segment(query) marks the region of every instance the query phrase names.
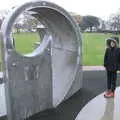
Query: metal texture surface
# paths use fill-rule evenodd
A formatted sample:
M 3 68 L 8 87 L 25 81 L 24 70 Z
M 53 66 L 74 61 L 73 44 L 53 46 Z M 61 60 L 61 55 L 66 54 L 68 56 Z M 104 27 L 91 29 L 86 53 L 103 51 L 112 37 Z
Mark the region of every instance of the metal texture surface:
M 6 108 L 5 97 L 4 84 L 0 84 L 0 117 L 6 115 Z
M 1 36 L 3 49 L 2 47 L 3 58 L 4 64 L 3 63 L 4 75 L 5 89 L 7 108 L 7 114 L 9 120 L 22 120 L 34 114 L 50 108 L 58 106 L 61 102 L 67 99 L 82 87 L 82 42 L 79 28 L 74 20 L 65 10 L 58 6 L 52 3 L 45 1 L 40 1 L 36 1 L 28 2 L 15 9 L 11 14 L 7 17 L 2 26 L 2 31 Z M 13 43 L 13 39 L 11 35 L 13 25 L 16 19 L 22 12 L 27 11 L 34 14 L 30 14 L 38 19 L 47 28 L 42 42 L 39 47 L 30 54 L 24 55 L 19 54 L 15 49 Z

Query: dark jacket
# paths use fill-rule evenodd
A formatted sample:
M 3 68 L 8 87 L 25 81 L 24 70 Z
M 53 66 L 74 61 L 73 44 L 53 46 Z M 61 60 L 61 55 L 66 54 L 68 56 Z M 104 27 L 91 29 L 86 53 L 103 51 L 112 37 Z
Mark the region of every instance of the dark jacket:
M 105 52 L 104 60 L 104 64 L 105 68 L 109 71 L 116 71 L 120 69 L 120 48 L 115 47 L 113 48 L 107 48 Z

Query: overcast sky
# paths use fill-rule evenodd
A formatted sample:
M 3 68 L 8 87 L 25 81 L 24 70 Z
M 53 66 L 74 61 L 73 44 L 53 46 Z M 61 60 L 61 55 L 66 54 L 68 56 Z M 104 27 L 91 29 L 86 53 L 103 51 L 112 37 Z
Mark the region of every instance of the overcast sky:
M 116 13 L 120 7 L 120 0 L 48 0 L 51 1 L 59 5 L 64 8 L 68 11 L 77 13 L 81 15 L 92 15 L 103 18 L 104 19 L 105 19 L 111 15 L 109 14 Z M 31 1 L 29 0 L 2 0 L 0 4 L 0 9 L 10 9 L 12 6 L 19 5 L 27 1 Z

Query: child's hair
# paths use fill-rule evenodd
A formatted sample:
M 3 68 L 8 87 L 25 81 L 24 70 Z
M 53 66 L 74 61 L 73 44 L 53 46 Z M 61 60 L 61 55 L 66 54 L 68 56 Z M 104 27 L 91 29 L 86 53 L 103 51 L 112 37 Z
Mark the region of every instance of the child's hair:
M 112 40 L 115 44 L 117 48 L 119 45 L 119 38 L 115 36 L 111 36 L 113 37 L 109 37 L 106 41 L 107 47 L 111 47 L 110 46 Z
M 110 37 L 117 41 L 118 45 L 119 43 L 119 38 L 115 36 Z

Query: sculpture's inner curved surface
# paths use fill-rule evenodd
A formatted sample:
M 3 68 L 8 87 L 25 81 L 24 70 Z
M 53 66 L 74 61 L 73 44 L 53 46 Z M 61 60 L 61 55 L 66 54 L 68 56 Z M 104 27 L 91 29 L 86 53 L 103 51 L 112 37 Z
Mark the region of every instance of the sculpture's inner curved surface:
M 77 67 L 77 57 L 80 57 L 78 53 L 78 50 L 79 44 L 77 40 L 77 36 L 73 27 L 68 19 L 63 15 L 57 11 L 53 9 L 47 8 L 36 8 L 29 10 L 31 12 L 32 10 L 33 14 L 32 15 L 42 22 L 47 29 L 46 35 L 44 35 L 44 37 L 43 42 L 47 40 L 51 40 L 51 55 L 52 65 L 53 83 L 53 105 L 56 106 L 64 99 L 71 87 L 73 82 L 76 75 Z M 40 47 L 40 49 L 42 45 L 41 43 Z M 50 42 L 46 42 L 44 43 L 48 43 Z M 37 51 L 36 49 L 35 51 Z M 35 53 L 34 51 L 33 53 Z M 49 39 L 50 38 L 52 39 Z M 38 49 L 39 51 L 39 48 Z

